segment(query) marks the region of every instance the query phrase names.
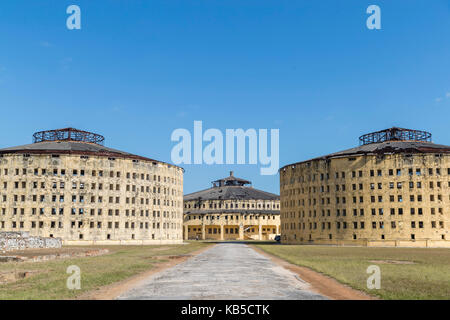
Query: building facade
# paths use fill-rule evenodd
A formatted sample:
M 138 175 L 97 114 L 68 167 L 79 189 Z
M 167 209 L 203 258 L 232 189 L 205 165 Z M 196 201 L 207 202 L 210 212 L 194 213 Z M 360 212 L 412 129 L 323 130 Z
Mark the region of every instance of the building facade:
M 71 128 L 39 132 L 34 134 L 34 143 L 22 146 L 0 149 L 0 231 L 27 231 L 31 236 L 54 237 L 61 237 L 64 244 L 143 244 L 176 243 L 182 242 L 182 222 L 183 169 L 163 162 L 135 155 L 103 146 L 104 138 L 100 135 Z
M 214 181 L 212 188 L 189 194 L 184 196 L 184 239 L 221 240 L 271 240 L 279 233 L 280 221 L 280 203 L 278 195 L 255 189 L 249 186 L 252 182 L 235 177 L 231 171 L 230 176 L 226 178 Z
M 281 238 L 283 243 L 294 244 L 324 244 L 380 246 L 397 246 L 450 247 L 449 219 L 450 211 L 450 146 L 440 145 L 431 142 L 431 134 L 427 132 L 397 128 L 393 128 L 361 136 L 359 147 L 298 163 L 287 165 L 280 169 L 281 220 Z

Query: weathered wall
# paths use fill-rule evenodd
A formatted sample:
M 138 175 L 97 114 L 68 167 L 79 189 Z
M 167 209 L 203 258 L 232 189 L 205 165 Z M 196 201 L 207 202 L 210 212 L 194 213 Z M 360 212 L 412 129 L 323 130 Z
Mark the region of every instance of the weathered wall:
M 125 244 L 144 243 L 182 243 L 183 203 L 183 172 L 181 168 L 163 163 L 140 160 L 91 156 L 70 155 L 4 154 L 0 159 L 0 231 L 28 231 L 32 236 L 49 237 L 60 237 L 67 244 L 118 243 Z
M 329 160 L 315 160 L 285 167 L 280 172 L 281 224 L 282 242 L 289 243 L 354 244 L 373 246 L 379 245 L 404 246 L 450 246 L 449 222 L 450 206 L 450 157 L 447 153 L 442 155 L 428 154 L 392 154 L 383 156 L 367 155 L 337 158 Z

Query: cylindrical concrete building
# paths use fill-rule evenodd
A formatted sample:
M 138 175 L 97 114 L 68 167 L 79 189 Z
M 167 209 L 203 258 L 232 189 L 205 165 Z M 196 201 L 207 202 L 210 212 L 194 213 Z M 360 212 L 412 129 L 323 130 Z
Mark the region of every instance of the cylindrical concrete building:
M 33 135 L 34 143 L 0 150 L 0 231 L 28 231 L 32 236 L 60 237 L 65 244 L 143 244 L 176 243 L 182 242 L 183 204 L 183 169 L 163 162 L 113 149 L 103 146 L 104 137 L 96 134 L 71 128 L 38 132 Z
M 431 143 L 431 134 L 427 132 L 397 128 L 392 128 L 360 136 L 360 147 L 331 154 L 310 160 L 287 165 L 280 169 L 281 224 L 282 242 L 292 244 L 298 243 L 323 244 L 350 244 L 373 246 L 443 246 L 450 247 L 449 221 L 450 209 L 450 146 Z

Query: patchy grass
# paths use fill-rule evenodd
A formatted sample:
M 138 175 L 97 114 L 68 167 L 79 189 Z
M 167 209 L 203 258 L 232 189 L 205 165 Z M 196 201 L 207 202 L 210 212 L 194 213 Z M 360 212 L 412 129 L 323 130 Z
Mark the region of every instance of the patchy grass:
M 352 287 L 383 299 L 450 299 L 450 249 L 441 248 L 389 248 L 355 247 L 316 246 L 298 245 L 266 245 L 262 244 L 256 246 L 267 252 L 294 264 L 307 267 L 332 277 L 339 281 Z M 371 275 L 366 273 L 367 267 L 371 265 L 379 265 L 381 272 L 381 289 L 367 289 L 367 278 Z M 382 259 L 383 263 L 374 263 L 374 261 Z M 398 262 L 414 262 L 411 264 Z M 393 261 L 397 263 L 388 263 Z
M 208 246 L 208 244 L 196 242 L 182 245 L 136 246 L 91 246 L 92 249 L 103 248 L 109 249 L 110 253 L 102 256 L 77 258 L 33 263 L 0 263 L 0 272 L 13 270 L 20 271 L 35 271 L 39 274 L 14 282 L 0 285 L 0 300 L 11 299 L 72 299 L 84 293 L 125 279 L 134 275 L 151 269 L 157 264 L 166 261 L 165 256 L 188 254 L 192 252 Z M 69 290 L 66 286 L 67 278 L 71 275 L 66 273 L 67 267 L 71 265 L 77 265 L 81 270 L 81 290 Z

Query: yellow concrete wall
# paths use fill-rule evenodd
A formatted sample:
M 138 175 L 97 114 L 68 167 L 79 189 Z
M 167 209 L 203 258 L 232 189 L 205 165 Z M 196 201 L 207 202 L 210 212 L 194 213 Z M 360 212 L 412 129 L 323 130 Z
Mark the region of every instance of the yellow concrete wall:
M 185 239 L 195 239 L 198 234 L 202 240 L 202 232 L 198 232 L 192 231 L 192 228 L 197 228 L 205 227 L 205 239 L 218 240 L 242 240 L 246 239 L 263 240 L 272 240 L 279 231 L 280 223 L 280 216 L 278 212 L 280 205 L 279 200 L 212 200 L 210 201 L 205 201 L 199 206 L 197 201 L 184 201 L 184 208 L 185 212 L 195 210 L 200 213 L 196 214 L 184 214 Z M 238 233 L 226 233 L 226 229 L 231 227 L 240 229 Z M 255 214 L 254 210 L 271 210 L 276 212 L 275 214 L 267 212 Z M 216 228 L 217 233 L 209 233 L 207 228 Z M 249 230 L 245 231 L 246 227 L 251 227 L 254 231 Z M 243 212 L 232 212 L 237 209 L 245 211 Z M 261 228 L 261 235 L 258 229 Z M 215 213 L 210 213 L 212 209 Z M 223 235 L 220 234 L 223 229 Z
M 71 155 L 62 154 L 57 157 L 50 155 L 35 155 L 12 154 L 0 156 L 0 231 L 29 231 L 32 236 L 61 237 L 65 244 L 122 243 L 158 243 L 162 241 L 169 243 L 182 242 L 183 204 L 183 169 L 160 162 L 117 158 L 112 160 L 106 157 Z
M 328 161 L 322 160 L 314 160 L 284 167 L 280 171 L 281 221 L 282 242 L 287 243 L 306 243 L 376 245 L 419 246 L 448 246 L 450 239 L 449 229 L 450 199 L 450 156 L 430 154 L 393 154 L 381 156 L 369 155 L 336 158 Z

